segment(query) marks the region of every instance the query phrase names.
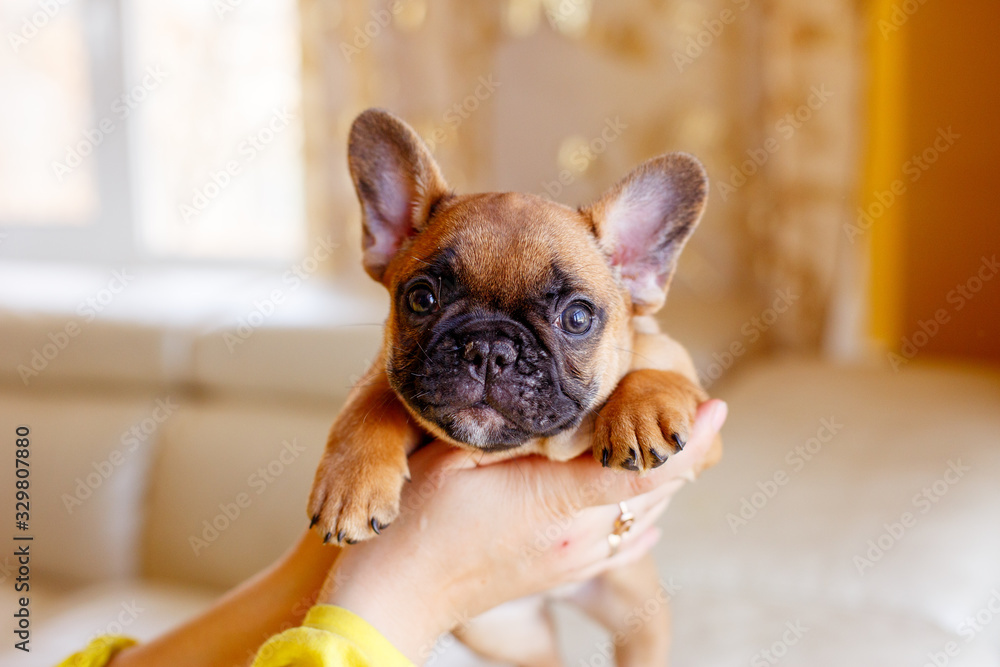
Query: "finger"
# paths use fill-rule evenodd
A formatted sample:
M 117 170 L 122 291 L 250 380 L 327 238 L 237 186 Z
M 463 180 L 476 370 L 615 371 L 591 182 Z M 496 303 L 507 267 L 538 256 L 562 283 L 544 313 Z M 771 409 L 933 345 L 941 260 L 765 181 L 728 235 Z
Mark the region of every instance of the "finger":
M 429 469 L 439 467 L 448 463 L 449 459 L 455 455 L 455 449 L 440 441 L 436 440 L 414 451 L 407 460 L 412 478 L 421 478 L 426 475 Z
M 412 483 L 404 485 L 400 508 L 402 514 L 409 514 L 415 509 L 425 504 L 427 498 L 443 487 L 452 476 L 459 471 L 482 467 L 483 452 L 458 447 L 440 440 L 435 440 L 412 454 L 408 462 Z
M 626 506 L 637 515 L 642 515 L 648 513 L 655 507 L 665 500 L 669 500 L 679 489 L 683 487 L 686 481 L 677 479 L 678 480 L 667 480 L 650 492 L 637 496 L 626 501 Z
M 649 553 L 662 538 L 662 529 L 656 526 L 651 526 L 631 540 L 624 542 L 620 550 L 613 556 L 607 559 L 602 563 L 607 569 L 616 568 L 633 562 Z
M 604 556 L 597 559 L 592 563 L 574 573 L 572 579 L 580 581 L 586 581 L 606 571 L 632 563 L 646 555 L 658 542 L 662 535 L 661 529 L 655 526 L 624 541 L 618 552 L 613 555 L 606 551 Z M 609 545 L 605 545 L 606 549 L 610 549 Z
M 579 533 L 581 542 L 590 542 L 592 546 L 586 547 L 581 562 L 587 563 L 596 561 L 607 557 L 609 552 L 608 536 L 613 532 L 622 513 L 618 505 L 589 508 L 577 516 L 575 532 Z M 633 523 L 623 535 L 623 549 L 625 543 L 634 541 L 635 537 L 642 534 L 655 524 L 670 503 L 670 497 L 657 500 L 646 498 L 651 504 L 633 506 L 632 502 L 626 507 L 633 516 Z
M 624 509 L 634 517 L 633 529 L 638 526 L 640 532 L 645 527 L 655 522 L 669 503 L 673 494 L 685 483 L 682 481 L 668 481 L 652 492 L 629 499 Z M 622 513 L 620 504 L 595 507 L 589 507 L 576 514 L 574 521 L 582 534 L 591 534 L 596 542 L 600 536 L 611 531 Z
M 414 452 L 409 458 L 410 482 L 403 487 L 403 506 L 408 507 L 412 506 L 411 497 L 421 498 L 421 502 L 443 486 L 453 473 L 466 467 L 466 461 L 472 453 L 440 441 L 434 441 Z
M 437 472 L 450 471 L 478 467 L 478 460 L 482 458 L 483 452 L 458 447 L 440 440 L 434 440 L 411 454 L 408 461 L 412 477 L 415 478 L 428 475 L 431 470 Z
M 450 469 L 461 469 L 480 468 L 517 459 L 522 459 L 523 455 L 518 453 L 517 448 L 513 448 L 502 452 L 488 452 L 480 450 L 469 450 L 461 448 L 455 448 L 463 454 L 460 457 L 456 456 L 449 463 Z
M 661 500 L 651 507 L 641 512 L 636 514 L 636 520 L 629 532 L 636 532 L 640 534 L 655 524 L 659 519 L 669 505 L 671 498 L 668 497 Z
M 669 480 L 690 480 L 694 468 L 704 460 L 727 414 L 727 405 L 722 401 L 713 399 L 699 406 L 695 422 L 687 445 L 683 451 L 673 456 L 662 466 L 645 475 L 640 475 L 627 471 L 620 471 L 602 468 L 591 456 L 582 456 L 552 468 L 553 488 L 559 488 L 568 494 L 577 507 L 612 504 L 652 491 Z

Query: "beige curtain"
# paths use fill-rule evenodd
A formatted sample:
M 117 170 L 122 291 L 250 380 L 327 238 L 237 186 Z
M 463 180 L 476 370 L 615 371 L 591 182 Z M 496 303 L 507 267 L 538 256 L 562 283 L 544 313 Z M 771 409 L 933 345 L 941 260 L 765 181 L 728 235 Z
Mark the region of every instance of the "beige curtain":
M 767 335 L 774 346 L 815 351 L 822 343 L 847 253 L 842 227 L 853 209 L 858 158 L 858 95 L 862 57 L 858 36 L 858 11 L 852 1 L 760 0 L 346 0 L 339 2 L 302 0 L 309 215 L 317 232 L 333 232 L 342 243 L 341 270 L 355 276 L 358 241 L 357 209 L 346 172 L 346 133 L 353 115 L 369 106 L 386 106 L 406 118 L 427 140 L 456 190 L 517 189 L 550 196 L 570 204 L 586 203 L 640 161 L 666 150 L 688 150 L 703 159 L 713 180 L 709 210 L 684 257 L 675 288 L 699 298 L 735 297 L 763 312 L 781 290 L 797 295 L 796 305 L 770 326 Z
M 759 77 L 760 102 L 757 112 L 761 138 L 756 146 L 764 146 L 767 137 L 777 137 L 777 150 L 767 159 L 753 192 L 745 229 L 753 252 L 752 273 L 759 296 L 765 302 L 776 292 L 789 289 L 800 296 L 795 308 L 775 323 L 772 340 L 777 346 L 815 350 L 824 344 L 824 336 L 844 334 L 830 319 L 834 302 L 840 304 L 835 312 L 846 316 L 844 302 L 860 299 L 851 276 L 859 262 L 843 230 L 855 211 L 860 166 L 863 74 L 865 62 L 860 11 L 853 0 L 770 0 L 759 6 Z

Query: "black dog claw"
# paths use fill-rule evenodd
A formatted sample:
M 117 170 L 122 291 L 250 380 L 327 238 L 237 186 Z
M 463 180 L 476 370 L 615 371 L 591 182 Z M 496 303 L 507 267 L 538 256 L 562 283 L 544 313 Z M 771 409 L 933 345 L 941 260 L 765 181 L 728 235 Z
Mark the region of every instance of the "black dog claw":
M 653 459 L 652 468 L 656 468 L 663 464 L 667 459 L 669 455 L 663 455 L 662 457 L 654 450 L 650 449 L 649 452 L 650 455 Z
M 686 444 L 686 441 L 680 437 L 677 433 L 673 433 L 672 438 L 675 443 L 677 447 L 678 451 L 683 451 Z

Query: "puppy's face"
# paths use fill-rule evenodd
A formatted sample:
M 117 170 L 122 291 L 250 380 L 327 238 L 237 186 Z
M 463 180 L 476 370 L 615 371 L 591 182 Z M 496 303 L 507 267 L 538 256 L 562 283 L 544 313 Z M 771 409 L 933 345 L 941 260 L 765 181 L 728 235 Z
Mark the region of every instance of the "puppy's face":
M 605 393 L 602 380 L 614 381 L 631 309 L 594 237 L 584 214 L 531 196 L 506 193 L 446 198 L 437 205 L 425 228 L 393 263 L 390 285 L 392 304 L 387 340 L 387 370 L 393 387 L 421 420 L 452 440 L 488 449 L 507 448 L 575 426 Z
M 706 187 L 704 173 L 694 159 L 677 153 L 647 162 L 590 208 L 575 210 L 528 194 L 498 193 L 458 196 L 450 193 L 422 142 L 408 126 L 386 112 L 371 109 L 355 120 L 350 140 L 350 168 L 363 210 L 366 270 L 389 289 L 392 304 L 385 339 L 387 373 L 391 384 L 416 419 L 431 433 L 459 444 L 490 450 L 506 449 L 572 428 L 604 401 L 628 367 L 632 315 L 659 309 L 681 248 L 700 217 Z

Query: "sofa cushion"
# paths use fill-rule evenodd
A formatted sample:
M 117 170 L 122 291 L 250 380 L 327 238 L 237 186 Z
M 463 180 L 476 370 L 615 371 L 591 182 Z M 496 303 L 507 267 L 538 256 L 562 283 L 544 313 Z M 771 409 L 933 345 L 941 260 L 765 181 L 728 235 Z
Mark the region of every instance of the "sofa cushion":
M 353 384 L 374 360 L 382 341 L 382 327 L 385 317 L 384 297 L 367 289 L 358 296 L 327 285 L 307 285 L 292 293 L 288 288 L 261 289 L 258 295 L 235 301 L 227 312 L 195 339 L 192 354 L 193 382 L 213 390 L 234 393 L 252 393 L 267 397 L 283 394 L 288 396 L 321 398 L 340 404 Z M 280 304 L 270 300 L 275 294 L 281 296 Z
M 190 381 L 192 343 L 227 301 L 255 289 L 254 273 L 203 269 L 158 269 L 110 268 L 27 262 L 11 262 L 0 265 L 0 327 L 4 332 L 4 344 L 0 349 L 0 380 L 17 386 L 65 388 L 68 381 L 84 385 L 123 383 L 161 384 Z
M 341 401 L 352 374 L 359 374 L 377 349 L 386 308 L 384 292 L 365 277 L 359 285 L 346 285 L 321 276 L 285 274 L 276 271 L 191 268 L 102 268 L 14 262 L 0 265 L 0 328 L 4 333 L 4 345 L 0 347 L 0 382 L 27 388 L 65 388 L 68 382 L 81 386 L 135 384 L 158 385 L 179 384 L 232 393 L 284 391 L 296 395 L 313 395 Z
M 665 538 L 657 551 L 663 574 L 679 585 L 675 612 L 676 653 L 681 664 L 753 664 L 755 654 L 781 639 L 783 623 L 799 621 L 811 629 L 797 645 L 788 648 L 789 664 L 921 664 L 953 641 L 960 653 L 947 664 L 995 666 L 1000 642 L 1000 483 L 1000 374 L 977 369 L 912 363 L 897 373 L 885 368 L 838 367 L 817 362 L 790 361 L 755 365 L 737 373 L 719 392 L 730 404 L 730 419 L 724 430 L 725 454 L 720 465 L 678 496 L 664 520 Z M 967 619 L 978 617 L 982 630 Z
M 140 580 L 123 580 L 92 585 L 61 594 L 50 586 L 33 586 L 32 607 L 32 633 L 29 654 L 9 647 L 7 642 L 0 648 L 0 664 L 22 667 L 51 667 L 88 644 L 94 637 L 105 634 L 122 634 L 144 641 L 158 636 L 207 607 L 219 595 L 217 591 L 201 588 L 158 584 Z M 14 602 L 6 604 L 8 591 L 5 585 L 0 597 L 4 609 L 12 609 Z
M 202 401 L 179 414 L 165 429 L 153 480 L 149 490 L 144 545 L 146 575 L 217 587 L 231 587 L 273 561 L 307 528 L 306 502 L 318 461 L 338 406 L 317 402 L 306 407 L 300 404 L 214 401 Z
M 735 665 L 939 665 L 993 667 L 1000 648 L 1000 542 L 996 513 L 1000 503 L 1000 375 L 968 368 L 912 365 L 897 374 L 885 369 L 846 368 L 806 360 L 748 365 L 717 391 L 730 405 L 730 420 L 725 429 L 726 452 L 721 464 L 677 496 L 662 523 L 665 537 L 655 551 L 663 578 L 673 589 L 675 664 Z M 275 558 L 305 526 L 303 505 L 329 419 L 324 409 L 270 405 L 251 408 L 217 402 L 180 413 L 163 428 L 164 448 L 151 494 L 146 550 L 149 573 L 222 586 L 236 582 Z M 109 595 L 86 591 L 55 606 L 37 629 L 54 654 L 22 664 L 50 664 L 114 620 L 134 594 L 118 587 Z M 567 665 L 608 665 L 606 635 L 577 612 L 559 609 Z M 144 638 L 204 606 L 210 596 L 167 590 L 165 598 L 140 599 L 156 624 L 125 629 Z M 196 555 L 190 541 L 242 493 L 252 501 Z M 446 637 L 434 655 L 436 665 L 484 665 Z M 307 451 L 279 466 L 267 484 L 257 471 L 280 459 L 286 440 L 307 443 Z M 80 420 L 66 406 L 55 403 L 71 424 Z M 15 404 L 16 412 L 37 420 L 24 405 Z M 84 545 L 87 538 L 78 535 L 64 544 Z
M 32 572 L 61 580 L 83 582 L 137 575 L 140 569 L 140 540 L 143 524 L 143 510 L 153 449 L 161 428 L 175 415 L 177 403 L 171 395 L 106 396 L 99 398 L 43 392 L 5 392 L 0 392 L 0 434 L 9 445 L 4 451 L 12 453 L 15 430 L 20 424 L 30 427 L 30 517 L 28 535 L 33 535 Z M 0 496 L 13 505 L 15 479 L 9 467 L 0 476 Z M 0 556 L 0 571 L 7 563 L 6 556 Z
M 81 387 L 135 385 L 155 386 L 180 385 L 210 392 L 273 397 L 276 393 L 341 402 L 351 384 L 374 357 L 380 344 L 387 306 L 386 291 L 356 271 L 354 277 L 336 280 L 320 275 L 285 273 L 278 271 L 195 268 L 104 268 L 23 262 L 0 264 L 0 328 L 4 333 L 4 345 L 0 347 L 0 382 L 16 387 L 63 389 L 70 383 Z M 706 382 L 713 382 L 743 357 L 750 357 L 760 337 L 754 324 L 751 300 L 696 295 L 679 284 L 673 288 L 667 306 L 658 316 L 665 330 L 687 346 Z

